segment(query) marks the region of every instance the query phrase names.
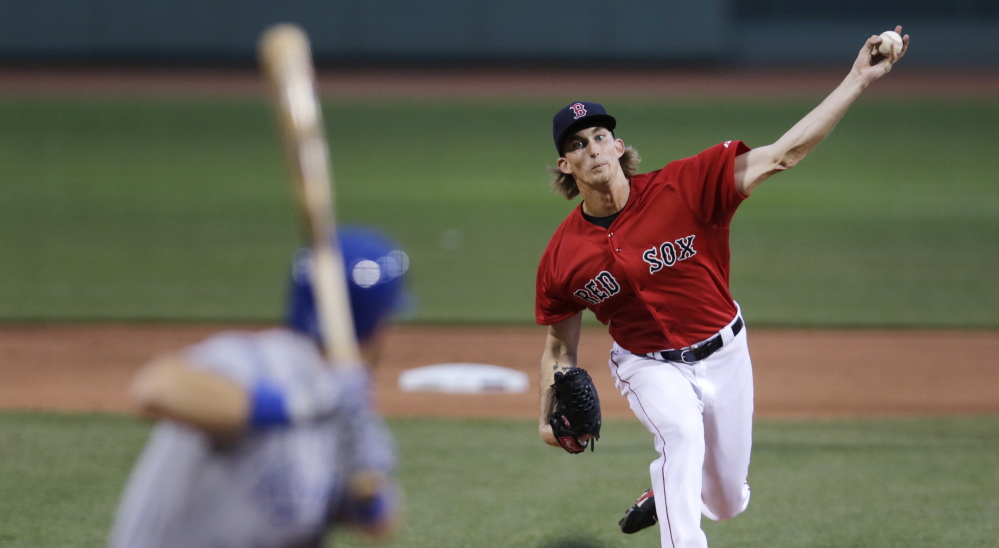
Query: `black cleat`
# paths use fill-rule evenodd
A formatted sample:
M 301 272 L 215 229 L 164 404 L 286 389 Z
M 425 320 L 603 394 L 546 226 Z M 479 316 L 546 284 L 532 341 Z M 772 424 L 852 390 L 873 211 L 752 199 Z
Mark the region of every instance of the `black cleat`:
M 618 524 L 624 534 L 632 534 L 642 530 L 658 523 L 658 518 L 655 503 L 653 496 L 653 492 L 650 488 L 641 495 L 618 523 Z

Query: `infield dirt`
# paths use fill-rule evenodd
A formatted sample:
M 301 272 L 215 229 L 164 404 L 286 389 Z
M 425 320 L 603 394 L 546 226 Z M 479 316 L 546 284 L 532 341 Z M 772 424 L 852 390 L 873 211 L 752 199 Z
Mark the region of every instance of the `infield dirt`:
M 749 329 L 749 342 L 754 361 L 757 417 L 842 417 L 864 415 L 961 414 L 999 413 L 995 387 L 999 385 L 999 333 L 966 331 L 857 331 Z M 544 327 L 446 327 L 398 326 L 389 331 L 381 365 L 376 372 L 376 398 L 380 409 L 388 416 L 427 416 L 533 418 L 537 416 L 537 371 L 545 335 Z M 257 329 L 261 326 L 177 325 L 71 325 L 0 325 L 0 408 L 77 411 L 133 412 L 126 398 L 127 382 L 136 369 L 152 357 L 195 342 L 223 328 Z M 399 391 L 398 375 L 407 368 L 454 362 L 486 363 L 526 371 L 532 383 L 525 393 L 470 395 Z M 614 388 L 606 362 L 611 340 L 601 328 L 586 328 L 580 343 L 580 364 L 593 374 L 607 418 L 632 417 L 626 401 Z

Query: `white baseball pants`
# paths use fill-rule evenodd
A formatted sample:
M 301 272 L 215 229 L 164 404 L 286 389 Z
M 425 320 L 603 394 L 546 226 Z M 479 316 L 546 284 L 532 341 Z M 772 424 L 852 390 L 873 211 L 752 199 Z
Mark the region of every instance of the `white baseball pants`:
M 661 455 L 649 465 L 663 548 L 707 548 L 706 537 L 700 526 L 701 513 L 715 521 L 730 519 L 748 508 L 750 493 L 747 481 L 752 440 L 753 388 L 752 369 L 745 328 L 734 336 L 730 325 L 721 331 L 725 345 L 705 359 L 691 364 L 668 361 L 633 354 L 614 343 L 609 363 L 617 387 L 628 400 L 635 415 L 654 437 L 655 450 Z

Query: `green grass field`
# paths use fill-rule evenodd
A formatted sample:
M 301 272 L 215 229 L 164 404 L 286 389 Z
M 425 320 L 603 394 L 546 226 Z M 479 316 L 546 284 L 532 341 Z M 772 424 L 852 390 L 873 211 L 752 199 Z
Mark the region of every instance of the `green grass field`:
M 808 548 L 913 548 L 947 546 L 994 547 L 999 525 L 995 519 L 999 505 L 993 489 L 999 479 L 999 417 L 791 422 L 760 421 L 756 428 L 751 476 L 753 496 L 749 511 L 729 522 L 704 524 L 713 548 L 756 546 Z M 647 484 L 647 466 L 653 454 L 644 431 L 635 421 L 609 421 L 597 451 L 576 456 L 549 449 L 536 439 L 534 421 L 476 421 L 399 419 L 391 421 L 403 459 L 399 477 L 407 495 L 407 526 L 389 548 L 508 548 L 542 547 L 565 537 L 589 538 L 604 547 L 659 546 L 657 531 L 625 536 L 616 529 L 616 521 Z M 10 548 L 101 546 L 106 538 L 119 493 L 149 428 L 146 423 L 129 417 L 2 412 L 0 422 L 0 544 Z M 371 545 L 344 534 L 333 545 L 355 547 Z
M 296 243 L 296 224 L 271 111 L 263 100 L 134 99 L 130 100 L 0 98 L 0 234 L 0 320 L 274 320 L 280 316 L 288 257 Z M 733 230 L 732 290 L 756 325 L 921 326 L 997 327 L 999 303 L 999 188 L 994 182 L 999 163 L 990 147 L 999 135 L 999 104 L 988 101 L 887 100 L 863 97 L 832 134 L 801 166 L 767 183 L 737 214 Z M 412 257 L 412 287 L 418 302 L 409 319 L 422 322 L 530 323 L 533 318 L 533 283 L 537 260 L 551 233 L 572 205 L 548 192 L 546 167 L 555 161 L 549 134 L 550 114 L 561 105 L 551 101 L 327 101 L 326 108 L 342 220 L 377 224 L 400 240 Z M 727 139 L 740 138 L 755 146 L 771 142 L 816 104 L 815 99 L 788 101 L 644 101 L 608 98 L 605 102 L 619 118 L 619 136 L 640 149 L 647 171 Z

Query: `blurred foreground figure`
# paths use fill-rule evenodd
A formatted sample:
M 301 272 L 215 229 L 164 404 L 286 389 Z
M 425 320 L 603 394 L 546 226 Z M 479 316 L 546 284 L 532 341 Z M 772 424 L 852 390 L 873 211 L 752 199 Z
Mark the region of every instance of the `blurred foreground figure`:
M 370 375 L 366 367 L 346 371 L 331 367 L 324 357 L 312 286 L 311 252 L 302 249 L 295 255 L 286 327 L 256 332 L 224 332 L 174 354 L 155 359 L 136 374 L 130 396 L 146 415 L 159 420 L 126 486 L 110 537 L 110 546 L 124 548 L 161 547 L 318 547 L 334 525 L 345 524 L 378 539 L 394 527 L 400 502 L 394 481 L 395 457 L 391 434 L 370 406 Z M 371 229 L 346 229 L 338 237 L 346 266 L 351 307 L 365 364 L 373 365 L 385 323 L 399 300 L 408 259 L 389 239 Z

